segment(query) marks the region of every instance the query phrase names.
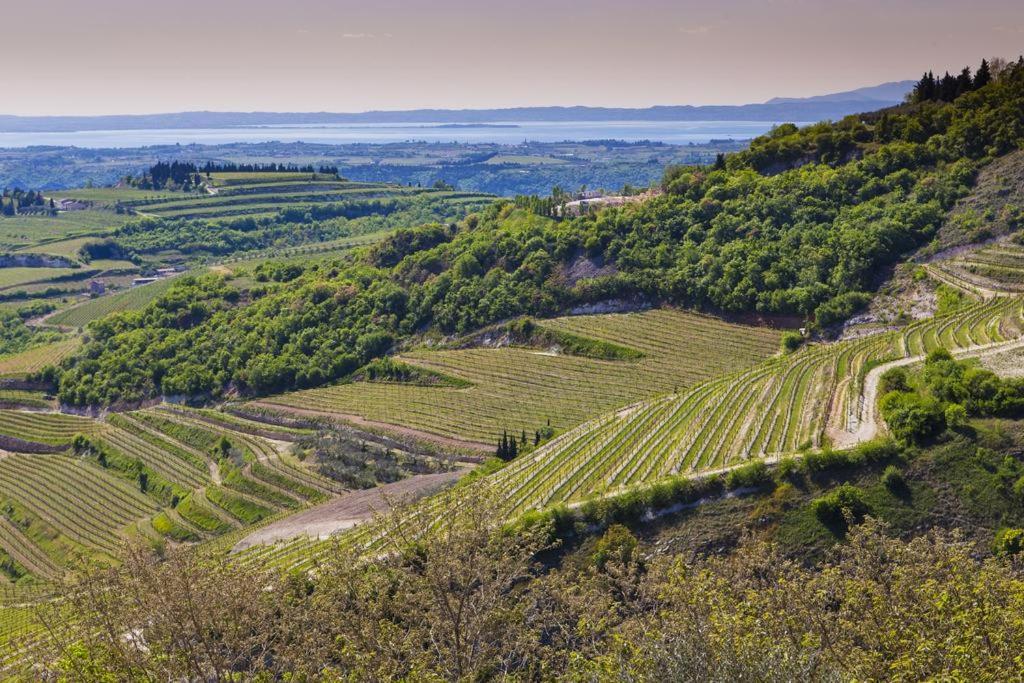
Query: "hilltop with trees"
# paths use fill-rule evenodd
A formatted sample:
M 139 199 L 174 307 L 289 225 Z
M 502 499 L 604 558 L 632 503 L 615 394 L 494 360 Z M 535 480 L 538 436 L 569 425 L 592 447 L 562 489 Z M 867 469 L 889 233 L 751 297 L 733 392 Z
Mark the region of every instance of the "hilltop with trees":
M 752 142 L 748 150 L 727 156 L 715 167 L 673 167 L 666 170 L 660 197 L 566 221 L 537 214 L 528 201 L 498 204 L 459 223 L 401 230 L 352 261 L 309 264 L 283 288 L 254 287 L 244 298 L 216 277 L 186 278 L 148 308 L 95 323 L 83 351 L 51 372 L 64 402 L 75 405 L 109 404 L 166 394 L 217 395 L 229 388 L 259 393 L 320 385 L 341 377 L 424 331 L 463 333 L 518 315 L 550 316 L 582 304 L 632 297 L 717 311 L 799 315 L 820 328 L 846 318 L 864 305 L 886 269 L 933 238 L 947 211 L 969 191 L 979 167 L 1017 148 L 1024 135 L 1024 64 L 1001 68 L 991 83 L 947 101 L 929 101 L 802 128 L 785 125 Z M 566 277 L 567 267 L 580 261 L 607 264 L 602 277 L 576 280 Z

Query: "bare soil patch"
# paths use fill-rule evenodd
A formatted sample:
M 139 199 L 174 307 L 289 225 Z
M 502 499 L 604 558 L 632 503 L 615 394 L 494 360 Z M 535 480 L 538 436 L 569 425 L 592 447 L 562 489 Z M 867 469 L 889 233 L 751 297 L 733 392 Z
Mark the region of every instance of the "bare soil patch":
M 344 493 L 320 505 L 273 523 L 254 532 L 240 541 L 233 547 L 232 552 L 241 551 L 254 545 L 270 543 L 303 535 L 324 539 L 337 532 L 350 528 L 379 514 L 387 511 L 393 502 L 409 502 L 423 497 L 452 484 L 469 471 L 466 467 L 455 471 L 433 474 L 417 475 L 400 481 L 367 489 Z

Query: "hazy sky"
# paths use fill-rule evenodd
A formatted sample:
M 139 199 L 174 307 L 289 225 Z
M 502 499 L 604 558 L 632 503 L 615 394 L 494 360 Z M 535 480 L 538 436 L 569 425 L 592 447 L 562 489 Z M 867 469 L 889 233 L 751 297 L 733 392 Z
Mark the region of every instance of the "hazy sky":
M 140 113 L 191 110 L 352 111 L 430 107 L 469 108 L 562 104 L 632 106 L 758 102 L 771 97 L 818 94 L 918 76 L 925 68 L 951 69 L 994 55 L 1015 56 L 1024 50 L 1024 0 L 727 0 L 695 2 L 687 0 L 491 1 L 447 0 L 170 0 L 35 0 L 4 3 L 0 24 L 0 114 Z

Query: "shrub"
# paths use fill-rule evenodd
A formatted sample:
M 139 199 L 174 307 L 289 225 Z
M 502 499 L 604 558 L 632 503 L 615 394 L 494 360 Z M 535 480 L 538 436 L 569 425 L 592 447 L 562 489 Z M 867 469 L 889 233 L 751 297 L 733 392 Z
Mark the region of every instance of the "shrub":
M 901 392 L 905 392 L 910 390 L 906 368 L 900 367 L 893 367 L 883 373 L 880 379 L 880 388 L 884 395 L 894 391 Z
M 907 489 L 907 484 L 903 474 L 895 465 L 889 465 L 884 470 L 881 481 L 886 488 L 891 492 L 895 494 L 899 494 L 904 493 Z
M 598 570 L 603 570 L 610 560 L 623 565 L 628 565 L 632 563 L 638 544 L 637 538 L 624 526 L 620 524 L 612 524 L 597 542 L 595 552 L 593 556 L 593 561 Z
M 772 480 L 766 464 L 761 460 L 754 460 L 728 472 L 725 479 L 726 488 L 731 490 L 746 487 L 758 487 L 763 485 Z
M 812 501 L 811 508 L 817 518 L 824 524 L 845 529 L 847 525 L 847 520 L 860 521 L 871 509 L 865 500 L 861 489 L 850 484 L 843 484 L 824 495 Z
M 797 350 L 804 342 L 804 337 L 797 332 L 792 331 L 788 331 L 782 334 L 781 341 L 782 348 L 785 353 L 791 353 Z
M 946 406 L 944 413 L 944 417 L 947 428 L 953 430 L 961 429 L 967 426 L 968 422 L 968 416 L 966 408 L 962 405 L 954 403 Z
M 777 474 L 779 479 L 794 479 L 799 475 L 802 469 L 801 463 L 793 457 L 784 457 L 779 462 L 777 468 Z
M 827 327 L 845 320 L 861 310 L 871 301 L 871 295 L 864 292 L 852 291 L 841 294 L 815 308 L 815 320 L 820 327 Z
M 945 427 L 945 418 L 942 404 L 935 398 L 900 392 L 891 392 L 884 396 L 881 402 L 881 412 L 892 434 L 898 439 L 907 443 L 921 443 L 939 432 Z
M 1014 555 L 1020 552 L 1024 545 L 1024 529 L 1018 528 L 1003 528 L 998 531 L 995 537 L 993 547 L 995 553 L 1002 555 Z

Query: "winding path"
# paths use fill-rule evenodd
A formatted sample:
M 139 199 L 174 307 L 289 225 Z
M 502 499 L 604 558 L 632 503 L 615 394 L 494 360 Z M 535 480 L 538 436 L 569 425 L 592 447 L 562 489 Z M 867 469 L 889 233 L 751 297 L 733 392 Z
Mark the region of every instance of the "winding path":
M 830 423 L 828 430 L 834 448 L 846 449 L 871 440 L 879 434 L 882 422 L 877 410 L 878 394 L 881 376 L 890 369 L 919 363 L 925 361 L 926 355 L 918 355 L 895 360 L 872 368 L 866 375 L 862 392 L 864 411 L 857 428 L 853 431 L 849 431 L 840 424 Z M 1024 348 L 1024 336 L 1013 340 L 973 346 L 951 351 L 952 355 L 957 358 L 980 357 L 1017 349 Z M 846 415 L 839 416 L 845 423 Z M 838 418 L 830 416 L 830 421 Z

